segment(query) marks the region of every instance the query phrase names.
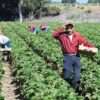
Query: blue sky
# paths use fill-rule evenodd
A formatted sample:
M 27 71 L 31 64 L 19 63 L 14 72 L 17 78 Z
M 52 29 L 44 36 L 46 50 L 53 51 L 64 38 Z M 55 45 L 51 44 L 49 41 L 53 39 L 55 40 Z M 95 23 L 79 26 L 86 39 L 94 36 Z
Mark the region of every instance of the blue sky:
M 77 0 L 77 2 L 82 3 L 87 3 L 89 1 L 87 0 Z
M 85 3 L 89 0 L 76 0 L 80 3 Z M 51 0 L 57 2 L 61 2 L 61 0 Z

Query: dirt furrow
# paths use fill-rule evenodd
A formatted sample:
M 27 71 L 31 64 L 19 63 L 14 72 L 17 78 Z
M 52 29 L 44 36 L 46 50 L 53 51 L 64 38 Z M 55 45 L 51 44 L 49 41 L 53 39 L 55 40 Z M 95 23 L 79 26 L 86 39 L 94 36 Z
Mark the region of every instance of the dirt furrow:
M 17 96 L 15 92 L 17 88 L 13 82 L 13 78 L 11 74 L 10 65 L 6 63 L 3 63 L 3 67 L 4 73 L 1 83 L 2 83 L 2 93 L 5 99 L 3 100 L 20 100 L 16 98 L 18 98 L 18 94 Z

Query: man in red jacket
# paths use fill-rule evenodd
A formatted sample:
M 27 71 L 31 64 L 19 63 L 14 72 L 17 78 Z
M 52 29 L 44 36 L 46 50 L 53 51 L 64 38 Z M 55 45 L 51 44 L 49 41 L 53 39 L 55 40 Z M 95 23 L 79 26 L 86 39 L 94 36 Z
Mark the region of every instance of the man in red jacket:
M 62 50 L 64 57 L 64 79 L 68 81 L 75 89 L 78 89 L 80 84 L 80 65 L 81 67 L 80 62 L 80 57 L 79 52 L 80 50 L 94 53 L 94 55 L 97 51 L 97 48 L 96 48 L 91 44 L 82 36 L 81 36 L 79 32 L 75 32 L 74 29 L 74 25 L 70 23 L 66 25 L 65 26 L 64 30 L 63 28 L 58 30 L 58 31 L 53 32 L 53 37 L 59 40 L 59 41 L 61 45 Z

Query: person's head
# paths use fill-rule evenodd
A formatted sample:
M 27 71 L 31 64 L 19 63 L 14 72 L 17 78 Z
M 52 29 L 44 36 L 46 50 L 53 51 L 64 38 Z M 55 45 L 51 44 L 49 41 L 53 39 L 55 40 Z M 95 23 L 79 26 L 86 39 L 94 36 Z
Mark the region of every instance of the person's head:
M 43 23 L 39 26 L 47 26 L 47 23 Z
M 71 23 L 69 23 L 65 25 L 65 30 L 68 34 L 72 34 L 74 30 L 74 25 Z

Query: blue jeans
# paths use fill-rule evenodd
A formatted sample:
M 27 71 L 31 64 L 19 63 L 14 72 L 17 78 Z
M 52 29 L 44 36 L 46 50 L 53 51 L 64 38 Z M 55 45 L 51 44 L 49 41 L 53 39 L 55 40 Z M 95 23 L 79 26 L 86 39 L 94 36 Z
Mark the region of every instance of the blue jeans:
M 80 82 L 80 65 L 81 67 L 80 62 L 80 57 L 75 55 L 72 55 L 64 54 L 64 79 L 68 81 L 74 88 L 77 88 Z

